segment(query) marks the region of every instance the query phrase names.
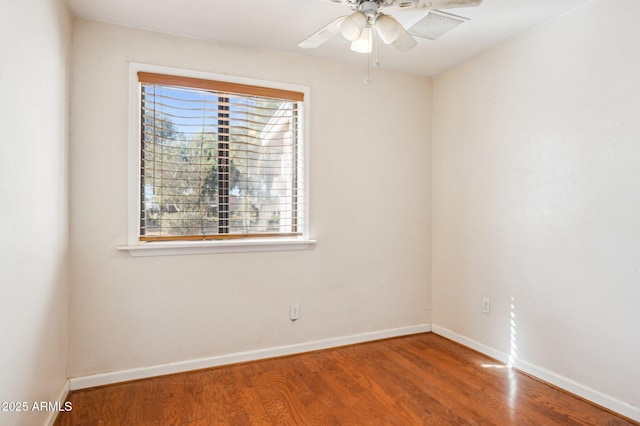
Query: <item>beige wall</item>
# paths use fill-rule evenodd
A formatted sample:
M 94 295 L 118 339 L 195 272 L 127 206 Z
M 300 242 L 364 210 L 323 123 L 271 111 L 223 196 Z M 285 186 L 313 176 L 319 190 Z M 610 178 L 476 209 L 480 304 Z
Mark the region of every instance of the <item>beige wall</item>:
M 3 201 L 0 216 L 0 273 L 0 401 L 56 401 L 62 391 L 67 377 L 68 321 L 68 188 L 67 172 L 68 114 L 68 65 L 70 50 L 71 18 L 63 2 L 55 0 L 0 1 L 0 119 L 2 126 L 0 149 L 0 192 Z M 25 425 L 43 424 L 51 413 L 44 412 L 18 413 L 0 412 L 0 425 Z
M 74 23 L 71 176 L 72 295 L 71 300 L 71 377 L 135 368 L 428 323 L 430 319 L 430 121 L 431 107 L 431 79 L 375 69 L 371 86 L 363 84 L 367 66 L 213 43 L 80 20 Z M 318 246 L 306 251 L 133 258 L 115 247 L 127 243 L 127 147 L 128 61 L 174 67 L 310 86 L 311 229 Z M 290 303 L 300 303 L 302 318 L 293 325 L 288 319 Z M 360 215 L 361 208 L 373 214 Z
M 640 340 L 638 336 L 640 288 L 640 119 L 640 29 L 636 21 L 640 13 L 640 2 L 629 0 L 591 2 L 448 71 L 434 79 L 433 188 L 433 323 L 538 367 L 635 407 L 636 416 L 640 405 Z M 481 313 L 481 298 L 492 297 L 492 315 Z

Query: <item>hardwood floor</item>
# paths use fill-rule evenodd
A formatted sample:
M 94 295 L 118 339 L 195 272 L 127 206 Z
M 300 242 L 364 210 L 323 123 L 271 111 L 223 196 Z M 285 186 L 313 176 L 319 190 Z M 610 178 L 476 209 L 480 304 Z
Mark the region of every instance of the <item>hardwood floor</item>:
M 55 426 L 79 425 L 260 425 L 264 424 L 293 425 L 627 425 L 636 424 L 592 405 L 567 393 L 503 366 L 489 358 L 432 333 L 427 333 L 304 354 L 190 372 L 71 392 L 67 400 L 73 403 L 73 411 L 60 413 Z

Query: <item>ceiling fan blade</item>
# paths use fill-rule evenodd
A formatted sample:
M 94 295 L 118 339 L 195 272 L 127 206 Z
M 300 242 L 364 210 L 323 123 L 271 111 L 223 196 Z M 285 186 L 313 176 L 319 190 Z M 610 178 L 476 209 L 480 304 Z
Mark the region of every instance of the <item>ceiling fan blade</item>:
M 400 9 L 421 9 L 436 10 L 456 8 L 474 7 L 480 5 L 483 0 L 413 0 L 411 1 L 397 0 L 393 3 Z
M 307 38 L 298 45 L 299 47 L 304 48 L 314 48 L 318 47 L 340 32 L 340 24 L 345 20 L 347 16 L 343 16 L 336 19 Z

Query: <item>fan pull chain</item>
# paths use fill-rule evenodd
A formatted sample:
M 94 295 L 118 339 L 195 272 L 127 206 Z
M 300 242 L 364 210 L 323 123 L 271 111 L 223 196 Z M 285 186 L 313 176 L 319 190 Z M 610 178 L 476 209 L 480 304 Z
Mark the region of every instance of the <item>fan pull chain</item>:
M 377 68 L 381 65 L 380 64 L 378 56 L 378 44 L 379 46 L 378 40 L 378 36 L 377 31 L 374 35 L 374 41 L 373 39 L 374 44 L 375 54 L 375 60 L 373 64 L 374 67 Z
M 377 34 L 374 34 L 373 39 L 373 45 L 375 52 L 375 58 L 373 63 L 373 67 L 377 68 L 381 65 L 380 64 L 378 57 L 378 39 Z M 368 85 L 371 84 L 370 70 L 371 66 L 371 53 L 370 51 L 367 55 L 367 76 L 364 81 L 364 83 Z
M 368 85 L 371 84 L 370 71 L 370 63 L 371 53 L 368 53 L 367 56 L 367 76 L 364 80 L 364 83 Z

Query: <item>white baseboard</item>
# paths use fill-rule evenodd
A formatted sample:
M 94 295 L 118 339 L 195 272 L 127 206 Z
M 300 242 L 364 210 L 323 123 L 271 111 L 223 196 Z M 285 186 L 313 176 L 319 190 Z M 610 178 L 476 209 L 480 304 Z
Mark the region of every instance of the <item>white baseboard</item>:
M 56 401 L 53 402 L 59 402 L 58 406 L 63 407 L 65 403 L 67 397 L 70 390 L 70 380 L 66 380 L 62 389 Z M 45 423 L 45 426 L 53 426 L 57 417 L 59 413 L 58 411 L 51 411 Z
M 296 354 L 383 339 L 432 331 L 429 323 L 412 326 L 378 331 L 296 344 L 203 358 L 139 368 L 81 377 L 69 378 L 70 390 L 76 390 L 134 380 L 171 374 L 256 360 Z
M 572 380 L 558 374 L 516 358 L 512 363 L 512 367 L 523 372 L 610 410 L 620 414 L 635 421 L 640 422 L 640 408 L 629 404 L 585 386 Z M 508 364 L 510 360 L 508 354 L 497 350 L 467 337 L 454 332 L 438 325 L 432 324 L 431 328 L 432 332 L 482 353 L 503 363 Z

